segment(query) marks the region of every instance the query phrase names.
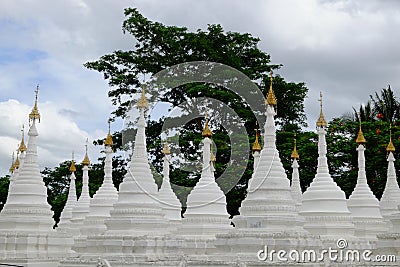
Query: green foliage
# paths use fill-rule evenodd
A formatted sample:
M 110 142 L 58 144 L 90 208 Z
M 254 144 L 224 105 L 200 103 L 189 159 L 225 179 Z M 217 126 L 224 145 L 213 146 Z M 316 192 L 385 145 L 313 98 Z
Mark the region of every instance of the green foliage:
M 379 96 L 377 91 L 373 97 L 371 94 L 370 98 L 373 104 L 374 108 L 374 113 L 378 115 L 378 119 L 391 123 L 400 118 L 400 104 L 399 100 L 395 97 L 394 93 L 389 85 L 387 89 L 382 89 Z
M 258 49 L 259 39 L 247 33 L 225 32 L 221 25 L 208 25 L 207 29 L 190 32 L 185 27 L 167 26 L 161 23 L 150 21 L 139 13 L 137 9 L 127 8 L 125 12 L 126 19 L 123 23 L 123 32 L 131 35 L 135 40 L 133 49 L 129 51 L 118 50 L 111 54 L 102 56 L 99 60 L 84 64 L 87 68 L 99 71 L 109 83 L 110 87 L 109 96 L 116 109 L 113 112 L 114 116 L 125 118 L 129 107 L 131 98 L 138 90 L 140 83 L 139 78 L 141 74 L 155 74 L 168 67 L 185 62 L 204 61 L 221 63 L 229 66 L 245 74 L 255 83 L 262 81 L 264 85 L 259 84 L 260 89 L 266 94 L 269 87 L 269 80 L 268 75 L 271 70 L 280 68 L 281 65 L 270 64 L 270 55 Z M 175 137 L 179 142 L 179 146 L 172 145 L 172 153 L 179 151 L 180 162 L 172 163 L 170 177 L 174 189 L 182 203 L 186 203 L 186 197 L 199 178 L 200 170 L 195 162 L 200 162 L 199 147 L 204 120 L 199 118 L 190 120 L 183 125 L 178 124 L 184 120 L 186 115 L 183 111 L 182 116 L 171 121 L 171 125 L 176 125 L 179 135 Z M 254 114 L 238 95 L 220 85 L 195 82 L 173 87 L 167 90 L 158 88 L 159 101 L 168 102 L 175 106 L 200 97 L 207 97 L 221 101 L 231 108 L 237 113 L 244 124 L 248 134 L 252 136 L 256 121 Z M 231 140 L 222 124 L 226 121 L 215 115 L 213 123 L 214 140 L 217 152 L 216 173 L 217 181 L 221 187 L 228 186 L 229 182 L 217 178 L 230 166 L 231 178 L 240 181 L 227 195 L 229 214 L 236 214 L 241 201 L 246 193 L 247 182 L 251 176 L 252 163 L 248 161 L 243 177 L 238 177 L 239 173 L 236 168 L 237 162 L 230 161 Z M 274 91 L 279 100 L 277 122 L 286 131 L 299 130 L 299 126 L 306 126 L 304 110 L 304 99 L 308 90 L 303 83 L 289 83 L 277 74 L 274 79 Z M 148 121 L 147 138 L 148 150 L 152 164 L 158 172 L 161 172 L 162 160 L 160 136 L 164 118 L 157 121 Z M 249 157 L 251 152 L 249 142 L 245 141 L 240 144 Z M 117 144 L 116 149 L 122 148 L 121 144 Z
M 3 207 L 6 202 L 8 193 L 9 183 L 10 176 L 8 175 L 7 175 L 3 177 L 0 177 L 0 211 L 1 211 Z

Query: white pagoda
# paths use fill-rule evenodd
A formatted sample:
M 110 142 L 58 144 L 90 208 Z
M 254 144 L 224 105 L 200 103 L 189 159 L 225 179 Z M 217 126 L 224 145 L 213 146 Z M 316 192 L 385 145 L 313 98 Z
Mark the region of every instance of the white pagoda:
M 347 206 L 347 202 L 345 194 L 334 181 L 329 173 L 327 157 L 326 129 L 327 124 L 322 111 L 322 95 L 321 93 L 320 104 L 320 115 L 317 122 L 318 144 L 318 161 L 317 174 L 310 185 L 302 196 L 302 205 L 300 209 L 300 213 L 305 219 L 305 223 L 304 228 L 311 233 L 324 237 L 333 238 L 350 238 L 354 237 L 354 226 L 350 212 Z
M 361 127 L 361 122 L 360 120 L 359 132 L 356 140 L 358 155 L 358 167 L 359 167 L 356 187 L 347 201 L 348 207 L 352 215 L 355 226 L 355 234 L 357 237 L 364 238 L 371 240 L 377 240 L 377 234 L 385 232 L 387 228 L 380 211 L 379 201 L 374 195 L 367 182 L 365 166 L 365 154 L 364 154 L 366 142 Z

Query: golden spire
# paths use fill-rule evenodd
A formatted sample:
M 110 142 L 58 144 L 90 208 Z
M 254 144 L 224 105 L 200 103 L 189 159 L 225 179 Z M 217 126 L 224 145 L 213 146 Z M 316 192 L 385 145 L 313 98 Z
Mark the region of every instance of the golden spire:
M 144 108 L 142 109 L 147 109 L 148 107 L 148 100 L 146 98 L 145 94 L 146 84 L 144 83 L 143 82 L 142 87 L 141 97 L 137 103 L 137 106 L 139 109 Z
M 299 155 L 297 151 L 297 144 L 296 133 L 294 133 L 294 146 L 291 156 L 292 159 L 299 159 Z
M 70 167 L 69 171 L 70 169 L 70 172 L 76 172 L 76 168 L 74 160 L 74 152 L 72 152 L 72 159 Z
M 393 153 L 395 152 L 395 148 L 393 143 L 392 140 L 392 126 L 390 123 L 390 140 L 388 145 L 386 149 L 387 152 L 390 153 L 388 152 L 393 152 Z
M 210 161 L 214 164 L 216 162 L 216 158 L 213 152 L 213 146 L 211 143 L 210 150 L 210 155 L 211 153 L 210 157 Z
M 361 117 L 359 115 L 359 130 L 358 135 L 357 137 L 356 142 L 359 146 L 361 144 L 365 146 L 366 142 L 366 140 L 363 134 L 362 129 L 361 121 Z
M 171 152 L 168 144 L 168 130 L 165 131 L 166 137 L 166 139 L 162 152 L 164 155 L 168 155 L 172 153 Z
M 318 100 L 320 103 L 320 114 L 316 124 L 318 128 L 319 127 L 326 127 L 327 125 L 327 123 L 324 117 L 322 109 L 322 92 L 320 92 L 320 98 Z
M 206 121 L 205 126 L 202 132 L 202 137 L 206 138 L 205 137 L 211 138 L 212 136 L 212 132 L 209 127 L 208 122 L 208 115 L 206 111 Z
M 258 135 L 258 123 L 256 124 L 257 128 L 253 129 L 255 130 L 255 140 L 252 146 L 252 152 L 256 152 L 256 151 L 260 152 L 262 150 L 261 146 L 259 142 Z
M 88 140 L 87 138 L 85 148 L 86 148 L 86 152 L 83 162 L 82 160 L 82 164 L 88 166 L 90 165 L 90 161 L 88 155 Z
M 270 85 L 266 100 L 266 103 L 269 105 L 276 106 L 277 104 L 277 100 L 274 93 L 272 86 L 273 82 L 273 72 L 271 69 L 270 74 Z
M 20 167 L 19 154 L 19 150 L 17 150 L 17 155 L 14 165 L 15 169 L 18 169 Z
M 110 125 L 111 121 L 109 118 L 108 123 L 108 132 L 105 142 L 104 141 L 105 146 L 110 146 L 110 148 L 113 144 L 113 140 L 112 137 L 110 133 Z
M 10 167 L 9 172 L 12 174 L 15 170 L 14 157 L 14 153 L 13 151 L 12 158 L 12 163 Z
M 20 145 L 18 150 L 20 150 L 18 151 L 22 153 L 25 152 L 27 150 L 24 140 L 24 125 L 22 125 L 22 130 L 21 128 L 22 136 L 22 137 Z
M 39 123 L 40 121 L 40 115 L 37 104 L 39 88 L 39 85 L 37 85 L 35 92 L 35 101 L 34 106 L 30 114 L 29 115 L 29 121 L 33 121 L 32 122 L 37 119 Z

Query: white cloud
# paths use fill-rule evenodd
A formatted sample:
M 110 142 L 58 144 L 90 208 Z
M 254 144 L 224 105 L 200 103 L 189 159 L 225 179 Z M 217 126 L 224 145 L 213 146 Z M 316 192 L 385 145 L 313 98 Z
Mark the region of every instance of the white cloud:
M 70 159 L 72 151 L 75 151 L 76 160 L 80 161 L 84 156 L 86 138 L 89 138 L 89 156 L 95 163 L 99 155 L 100 147 L 94 147 L 91 143 L 94 139 L 103 138 L 107 133 L 98 130 L 92 135 L 81 129 L 78 126 L 71 118 L 60 113 L 61 107 L 56 103 L 48 102 L 42 103 L 38 102 L 39 110 L 41 114 L 41 122 L 37 124 L 39 136 L 37 141 L 38 147 L 39 161 L 41 168 L 57 166 L 60 162 Z M 0 146 L 0 176 L 6 173 L 10 164 L 12 151 L 16 150 L 21 139 L 21 125 L 25 124 L 25 139 L 27 144 L 28 140 L 27 132 L 28 130 L 28 115 L 31 110 L 31 106 L 19 102 L 15 100 L 10 100 L 6 102 L 0 102 L 0 114 L 2 114 L 0 121 L 0 142 L 5 145 Z

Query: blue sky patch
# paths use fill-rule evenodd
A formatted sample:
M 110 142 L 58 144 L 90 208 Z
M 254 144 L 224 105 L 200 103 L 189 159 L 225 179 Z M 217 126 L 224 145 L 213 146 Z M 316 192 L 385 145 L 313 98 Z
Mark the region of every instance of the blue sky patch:
M 0 65 L 5 65 L 9 63 L 26 62 L 31 62 L 41 60 L 47 58 L 47 53 L 44 51 L 42 51 L 34 49 L 22 49 L 7 47 L 0 47 Z

